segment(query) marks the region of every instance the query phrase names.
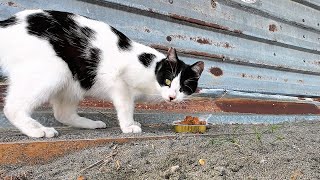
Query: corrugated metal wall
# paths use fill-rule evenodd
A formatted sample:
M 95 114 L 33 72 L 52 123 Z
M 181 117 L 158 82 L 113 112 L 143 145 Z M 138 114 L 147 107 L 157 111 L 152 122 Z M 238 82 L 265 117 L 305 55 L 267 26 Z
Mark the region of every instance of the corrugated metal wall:
M 201 80 L 201 88 L 217 88 L 264 93 L 312 96 L 320 96 L 320 80 L 320 1 L 316 0 L 310 1 L 297 0 L 293 1 L 285 0 L 258 0 L 253 3 L 247 3 L 240 0 L 63 0 L 0 0 L 0 18 L 4 19 L 23 9 L 52 9 L 73 12 L 103 21 L 114 26 L 136 41 L 161 49 L 165 49 L 170 46 L 176 47 L 183 55 L 186 61 L 193 61 L 204 58 L 206 65 L 206 70 Z
M 165 51 L 170 46 L 177 48 L 182 59 L 188 62 L 193 62 L 200 59 L 205 61 L 205 70 L 200 81 L 201 92 L 211 98 L 227 89 L 231 97 L 246 97 L 250 99 L 276 99 L 276 101 L 293 100 L 287 96 L 301 97 L 293 99 L 299 101 L 304 97 L 316 97 L 320 95 L 320 0 L 200 0 L 62 0 L 0 0 L 0 18 L 5 19 L 17 12 L 26 9 L 51 9 L 72 12 L 103 21 L 117 28 L 134 40 Z M 259 106 L 261 110 L 266 106 L 252 101 L 242 102 L 232 105 L 237 106 L 245 106 L 250 109 L 231 109 L 232 100 L 226 102 L 220 106 L 216 101 L 213 106 L 218 108 L 222 115 L 215 114 L 217 118 L 238 120 L 242 118 L 244 123 L 248 119 L 253 118 L 259 121 L 272 121 L 278 118 L 270 114 L 320 114 L 318 107 L 312 106 L 314 111 L 310 110 L 309 106 L 299 106 L 293 105 L 290 112 L 278 110 L 288 108 L 286 103 L 277 108 L 274 103 L 269 104 L 270 112 L 256 111 L 254 107 Z M 309 103 L 319 105 L 316 98 L 306 101 Z M 269 114 L 264 116 L 252 117 L 256 114 Z M 240 115 L 234 113 L 249 113 L 252 115 Z M 296 119 L 295 115 L 283 119 Z M 312 119 L 318 119 L 318 116 L 307 116 Z M 311 111 L 296 111 L 304 108 Z

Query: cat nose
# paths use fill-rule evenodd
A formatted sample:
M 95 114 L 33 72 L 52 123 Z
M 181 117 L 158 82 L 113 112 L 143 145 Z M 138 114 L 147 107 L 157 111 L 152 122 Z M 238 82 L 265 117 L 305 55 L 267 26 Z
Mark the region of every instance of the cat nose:
M 174 96 L 169 96 L 170 101 L 174 100 L 176 97 Z

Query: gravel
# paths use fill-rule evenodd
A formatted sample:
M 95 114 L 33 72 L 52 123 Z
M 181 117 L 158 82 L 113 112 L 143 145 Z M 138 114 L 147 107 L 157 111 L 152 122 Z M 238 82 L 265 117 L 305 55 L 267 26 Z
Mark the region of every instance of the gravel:
M 4 178 L 37 179 L 73 179 L 82 178 L 95 180 L 114 179 L 131 179 L 135 180 L 150 179 L 173 179 L 177 180 L 188 179 L 249 179 L 320 179 L 320 121 L 298 121 L 294 122 L 269 125 L 259 124 L 249 124 L 245 125 L 239 124 L 214 125 L 206 132 L 207 136 L 189 136 L 173 133 L 171 126 L 163 125 L 144 127 L 145 133 L 133 136 L 168 135 L 176 135 L 175 139 L 170 139 L 146 141 L 137 141 L 121 144 L 112 143 L 71 153 L 47 163 L 24 166 L 0 166 L 0 177 Z M 65 139 L 75 139 L 105 137 L 130 137 L 134 135 L 123 135 L 118 128 L 110 128 L 94 131 L 70 129 L 65 129 L 57 139 L 40 139 L 44 141 L 49 141 Z M 1 133 L 1 142 L 20 141 L 34 141 L 12 130 L 11 133 Z M 198 163 L 201 158 L 202 163 Z

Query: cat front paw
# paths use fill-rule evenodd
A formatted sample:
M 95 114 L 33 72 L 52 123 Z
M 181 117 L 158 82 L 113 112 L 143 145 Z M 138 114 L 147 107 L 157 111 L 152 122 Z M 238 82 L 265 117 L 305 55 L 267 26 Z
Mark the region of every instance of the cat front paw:
M 39 138 L 44 137 L 51 138 L 57 136 L 58 136 L 58 132 L 53 128 L 46 127 L 43 127 L 39 128 L 31 128 L 27 130 L 23 131 L 23 133 L 30 137 Z
M 141 124 L 139 122 L 135 121 L 134 122 L 133 124 L 138 126 L 141 127 Z
M 121 127 L 122 132 L 125 133 L 141 133 L 142 131 L 141 127 L 139 126 L 141 126 L 139 122 L 137 126 L 137 124 L 135 124 L 125 127 Z
M 49 138 L 53 137 L 58 136 L 59 133 L 53 128 L 47 127 L 42 127 L 44 128 L 40 128 L 44 131 L 45 135 L 45 137 Z

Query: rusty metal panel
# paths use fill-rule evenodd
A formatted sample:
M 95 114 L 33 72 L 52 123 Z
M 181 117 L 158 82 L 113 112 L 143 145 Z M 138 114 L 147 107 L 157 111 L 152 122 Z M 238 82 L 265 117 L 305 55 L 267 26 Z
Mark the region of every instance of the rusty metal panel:
M 115 0 L 110 0 L 120 4 L 148 11 L 151 11 L 168 16 L 187 21 L 212 27 L 217 29 L 221 29 L 231 33 L 232 32 L 240 34 L 242 37 L 246 35 L 255 37 L 257 41 L 264 39 L 272 41 L 268 43 L 278 44 L 280 46 L 284 43 L 290 45 L 296 48 L 304 48 L 314 50 L 319 50 L 318 42 L 319 42 L 317 33 L 308 31 L 300 28 L 293 24 L 289 24 L 256 14 L 246 10 L 245 8 L 231 6 L 224 1 L 215 0 L 209 1 L 210 0 L 188 1 L 175 1 L 170 3 L 166 0 L 158 0 L 144 1 L 134 0 L 136 1 L 126 0 L 121 1 Z M 308 33 L 308 36 L 303 35 Z
M 200 82 L 201 89 L 210 89 L 214 88 L 240 91 L 301 96 L 319 96 L 320 52 L 319 53 L 320 41 L 318 22 L 319 11 L 304 4 L 290 1 L 265 1 L 259 0 L 252 4 L 245 3 L 241 1 L 213 0 L 190 0 L 186 1 L 150 0 L 146 1 L 136 0 L 68 0 L 62 2 L 57 0 L 0 0 L 0 18 L 6 18 L 23 9 L 52 9 L 77 13 L 103 21 L 114 26 L 136 41 L 152 46 L 160 50 L 165 50 L 170 46 L 176 47 L 186 61 L 191 62 L 202 59 L 206 62 L 206 70 Z M 296 9 L 298 13 L 292 13 L 291 9 Z
M 299 3 L 293 1 L 277 0 L 269 0 L 267 1 L 257 0 L 256 3 L 246 3 L 241 1 L 235 0 L 226 0 L 225 2 L 236 5 L 239 5 L 245 7 L 249 10 L 259 13 L 274 19 L 288 23 L 294 24 L 298 26 L 303 27 L 307 29 L 312 30 L 316 32 L 320 30 L 320 26 L 317 24 L 319 23 L 320 11 L 312 7 Z M 302 2 L 304 1 L 299 1 Z

